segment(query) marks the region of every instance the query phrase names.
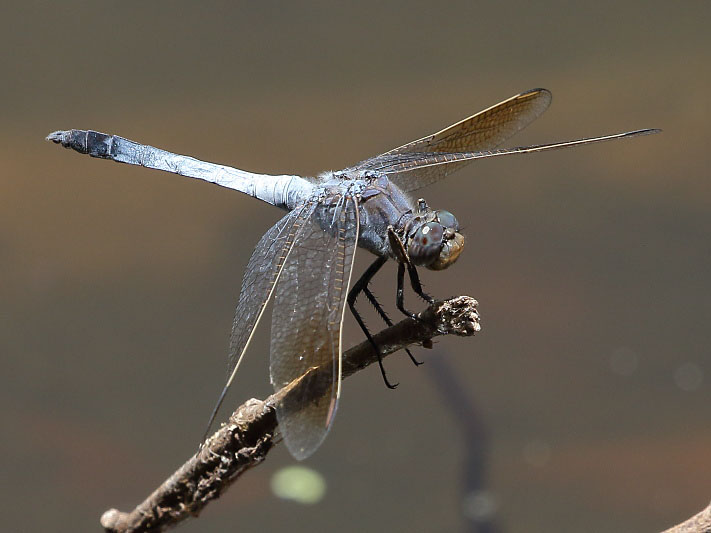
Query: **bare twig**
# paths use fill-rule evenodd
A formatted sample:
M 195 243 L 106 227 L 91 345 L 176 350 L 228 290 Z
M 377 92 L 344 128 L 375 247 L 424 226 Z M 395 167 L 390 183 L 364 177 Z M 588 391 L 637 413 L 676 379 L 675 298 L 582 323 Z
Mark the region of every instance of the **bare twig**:
M 711 502 L 709 505 L 702 511 L 683 522 L 675 526 L 664 531 L 663 533 L 711 533 Z
M 101 525 L 109 532 L 135 532 L 162 531 L 191 516 L 196 516 L 211 500 L 215 499 L 245 471 L 261 463 L 275 443 L 277 424 L 274 406 L 278 404 L 289 404 L 290 398 L 307 396 L 316 400 L 322 392 L 312 386 L 323 373 L 332 374 L 329 366 L 313 368 L 303 376 L 263 401 L 255 399 L 248 400 L 231 415 L 228 422 L 212 435 L 201 449 L 130 513 L 121 512 L 115 509 L 108 510 L 101 516 Z M 407 319 L 382 331 L 374 337 L 383 357 L 409 345 L 418 343 L 427 345 L 434 336 L 449 334 L 470 336 L 480 330 L 476 300 L 466 296 L 460 296 L 444 301 L 436 302 L 419 315 L 419 320 Z M 347 377 L 378 360 L 369 342 L 364 342 L 343 353 L 343 376 Z

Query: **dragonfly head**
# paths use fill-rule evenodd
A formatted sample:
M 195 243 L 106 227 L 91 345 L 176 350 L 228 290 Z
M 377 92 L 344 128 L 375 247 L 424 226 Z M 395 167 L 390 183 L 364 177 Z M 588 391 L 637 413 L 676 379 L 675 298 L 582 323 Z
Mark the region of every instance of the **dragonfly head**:
M 424 266 L 433 270 L 442 270 L 453 264 L 457 259 L 463 248 L 464 242 L 464 237 L 459 231 L 459 225 L 453 214 L 444 210 L 436 210 L 427 212 L 417 217 L 418 223 L 408 242 L 408 255 L 415 266 Z

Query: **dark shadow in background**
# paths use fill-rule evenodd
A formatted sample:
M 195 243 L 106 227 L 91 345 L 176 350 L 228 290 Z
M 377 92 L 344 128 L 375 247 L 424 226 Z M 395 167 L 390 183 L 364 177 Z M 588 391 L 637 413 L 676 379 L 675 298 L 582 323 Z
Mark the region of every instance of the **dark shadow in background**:
M 465 388 L 457 377 L 448 359 L 450 354 L 440 353 L 427 358 L 426 372 L 438 391 L 447 411 L 451 414 L 463 440 L 464 457 L 462 458 L 461 479 L 461 514 L 464 521 L 463 531 L 470 533 L 500 533 L 502 529 L 496 516 L 497 506 L 495 497 L 487 487 L 487 464 L 489 444 L 485 421 L 472 399 L 468 397 Z

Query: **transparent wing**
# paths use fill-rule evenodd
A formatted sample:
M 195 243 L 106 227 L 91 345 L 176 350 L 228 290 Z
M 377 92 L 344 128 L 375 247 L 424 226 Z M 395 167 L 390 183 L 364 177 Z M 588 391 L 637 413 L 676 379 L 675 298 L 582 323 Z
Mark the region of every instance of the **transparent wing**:
M 394 155 L 416 153 L 421 154 L 467 152 L 476 152 L 493 149 L 538 118 L 550 105 L 552 95 L 548 90 L 538 88 L 519 94 L 431 135 L 419 139 L 357 164 L 352 170 L 373 170 L 380 165 L 383 158 L 392 160 Z M 428 166 L 402 176 L 395 173 L 390 174 L 389 178 L 405 191 L 412 191 L 442 179 L 448 175 L 466 165 L 468 161 L 462 161 L 443 166 Z
M 477 159 L 538 152 L 566 148 L 579 145 L 590 144 L 657 133 L 662 130 L 656 129 L 643 129 L 597 137 L 522 147 L 475 152 L 437 153 L 438 154 L 420 153 L 396 154 L 380 156 L 378 162 L 371 165 L 372 170 L 390 175 L 397 175 L 408 173 L 420 175 L 423 171 L 441 169 L 464 164 Z
M 355 198 L 337 197 L 319 204 L 296 239 L 291 253 L 287 259 L 276 287 L 272 321 L 270 375 L 275 390 L 279 390 L 303 375 L 313 367 L 331 365 L 331 372 L 319 374 L 309 385 L 322 393 L 318 399 L 302 394 L 294 394 L 289 402 L 277 406 L 277 415 L 280 431 L 289 450 L 295 458 L 301 460 L 312 454 L 324 439 L 332 423 L 340 393 L 341 371 L 341 333 L 346 297 L 349 285 L 359 227 L 358 210 Z
M 208 425 L 208 431 L 232 383 L 255 330 L 273 293 L 274 287 L 281 274 L 285 262 L 293 249 L 294 243 L 304 229 L 305 222 L 309 219 L 315 207 L 315 202 L 298 207 L 286 215 L 264 234 L 254 250 L 245 272 L 233 323 L 228 360 L 228 378 L 210 418 Z

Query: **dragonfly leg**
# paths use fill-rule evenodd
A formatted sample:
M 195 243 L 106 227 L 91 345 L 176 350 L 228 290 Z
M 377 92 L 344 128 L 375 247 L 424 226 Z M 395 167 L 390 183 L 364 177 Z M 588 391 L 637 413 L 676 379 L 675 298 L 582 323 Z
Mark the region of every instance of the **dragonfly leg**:
M 404 308 L 404 274 L 405 268 L 407 268 L 411 285 L 415 293 L 427 302 L 431 304 L 434 300 L 424 292 L 416 268 L 412 263 L 409 257 L 402 241 L 391 225 L 388 229 L 388 235 L 390 246 L 394 253 L 395 257 L 398 262 L 398 276 L 397 305 L 398 309 L 406 315 L 417 320 L 417 316 Z
M 367 327 L 360 314 L 355 307 L 356 300 L 360 293 L 366 291 L 366 295 L 371 294 L 367 287 L 368 283 L 383 265 L 387 262 L 387 257 L 378 257 L 354 285 L 347 297 L 348 304 L 351 312 L 372 346 L 377 356 L 379 365 L 383 379 L 387 387 L 391 389 L 396 388 L 398 384 L 391 384 L 387 377 L 380 350 Z M 376 300 L 376 308 L 382 317 L 385 315 Z M 386 318 L 386 323 L 390 320 Z
M 404 280 L 405 266 L 402 262 L 398 264 L 397 282 L 396 305 L 401 312 L 407 316 L 416 320 L 418 319 L 417 314 L 412 312 L 408 310 L 404 307 Z
M 390 326 L 394 325 L 392 321 L 387 315 L 378 301 L 374 295 L 367 286 L 363 290 L 363 291 L 369 301 L 386 324 L 386 325 Z M 413 363 L 418 366 L 424 363 L 419 361 L 413 356 L 411 352 L 408 348 L 404 348 L 404 349 Z
M 406 264 L 412 288 L 417 295 L 424 299 L 427 303 L 431 304 L 435 301 L 431 296 L 427 295 L 423 290 L 416 268 L 409 260 Z

